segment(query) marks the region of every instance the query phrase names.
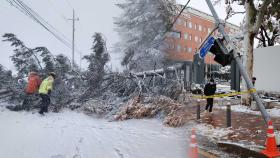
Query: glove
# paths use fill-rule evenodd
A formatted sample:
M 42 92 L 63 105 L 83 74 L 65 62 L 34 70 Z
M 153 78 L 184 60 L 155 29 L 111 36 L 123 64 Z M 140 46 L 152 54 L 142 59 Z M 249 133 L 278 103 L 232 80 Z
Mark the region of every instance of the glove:
M 51 90 L 48 90 L 48 95 L 52 94 L 51 93 Z

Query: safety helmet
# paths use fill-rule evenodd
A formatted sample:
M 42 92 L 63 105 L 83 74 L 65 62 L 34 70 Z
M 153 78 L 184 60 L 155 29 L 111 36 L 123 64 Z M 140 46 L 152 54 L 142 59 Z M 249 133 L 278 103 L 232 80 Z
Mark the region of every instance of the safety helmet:
M 56 76 L 55 72 L 49 72 L 49 76 L 52 76 L 55 80 Z

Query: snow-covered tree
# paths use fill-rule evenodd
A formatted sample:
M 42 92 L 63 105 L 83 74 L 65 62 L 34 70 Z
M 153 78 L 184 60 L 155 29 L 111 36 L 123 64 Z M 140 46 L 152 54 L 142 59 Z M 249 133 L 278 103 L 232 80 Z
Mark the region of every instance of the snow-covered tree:
M 29 48 L 20 40 L 13 34 L 6 34 L 2 37 L 6 38 L 3 40 L 11 42 L 11 45 L 15 47 L 14 53 L 11 58 L 15 66 L 18 73 L 17 79 L 18 78 L 20 79 L 27 76 L 30 71 L 35 71 L 39 72 L 43 80 L 47 76 L 49 72 L 54 72 L 58 75 L 54 83 L 54 90 L 52 94 L 52 101 L 55 105 L 55 109 L 58 111 L 60 108 L 65 106 L 77 96 L 75 92 L 82 88 L 74 85 L 82 85 L 81 77 L 77 73 L 72 71 L 70 61 L 67 57 L 61 54 L 56 56 L 52 55 L 50 51 L 45 47 L 37 47 L 33 49 Z M 19 84 L 15 78 L 10 87 L 14 95 L 12 97 L 13 101 L 18 103 L 22 101 L 23 97 L 24 89 L 25 85 Z
M 122 64 L 127 66 L 131 69 L 138 71 L 153 69 L 155 63 L 160 65 L 164 55 L 160 48 L 163 44 L 166 32 L 169 30 L 174 16 L 175 10 L 175 0 L 126 0 L 122 3 L 116 5 L 124 11 L 119 17 L 115 18 L 115 25 L 117 26 L 116 31 L 120 34 L 121 40 L 117 46 L 124 55 Z M 147 59 L 150 60 L 143 64 Z
M 55 69 L 54 64 L 55 60 L 54 62 L 54 58 L 50 52 L 46 47 L 35 47 L 37 48 L 33 49 L 35 53 L 40 55 L 41 59 L 41 63 L 42 63 L 44 67 L 43 66 L 43 70 L 45 73 L 50 72 L 54 72 Z
M 11 84 L 9 84 L 13 81 L 12 72 L 10 71 L 5 69 L 4 66 L 3 67 L 0 63 L 0 89 L 5 88 L 5 89 L 11 86 Z
M 110 60 L 110 56 L 108 52 L 107 53 L 106 42 L 104 38 L 101 33 L 95 33 L 93 36 L 93 40 L 92 53 L 89 55 L 84 56 L 84 58 L 89 64 L 88 69 L 86 74 L 87 86 L 88 88 L 85 93 L 84 98 L 86 97 L 93 96 L 97 94 L 104 77 L 105 73 L 105 67 L 106 63 Z
M 13 34 L 11 33 L 7 33 L 3 35 L 4 40 L 2 41 L 6 41 L 11 42 L 11 46 L 15 47 L 14 52 L 14 53 L 11 57 L 12 60 L 18 72 L 18 75 L 22 77 L 27 75 L 30 71 L 38 71 L 42 69 L 42 67 L 37 55 L 36 54 L 33 50 L 29 48 L 20 40 Z
M 66 78 L 68 72 L 69 73 L 71 70 L 71 65 L 70 61 L 67 57 L 62 54 L 57 55 L 55 58 L 55 62 L 56 60 L 54 67 L 55 65 L 55 71 L 59 77 L 60 76 L 62 78 Z

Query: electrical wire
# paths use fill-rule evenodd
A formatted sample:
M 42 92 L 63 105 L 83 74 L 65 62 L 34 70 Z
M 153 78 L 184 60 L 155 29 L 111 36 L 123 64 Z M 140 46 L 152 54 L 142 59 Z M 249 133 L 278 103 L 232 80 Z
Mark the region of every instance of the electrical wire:
M 188 5 L 190 1 L 190 0 L 187 1 L 187 2 L 181 10 L 174 20 L 170 27 L 167 31 L 170 31 L 173 27 L 176 22 L 181 15 Z
M 170 27 L 169 27 L 163 32 L 162 39 L 157 43 L 155 43 L 156 46 L 160 46 L 158 45 L 162 44 L 163 41 L 166 40 L 166 34 L 171 31 L 174 26 L 174 25 L 177 21 L 181 15 L 188 5 L 191 0 L 188 0 L 186 4 L 184 6 L 180 11 L 179 13 L 171 24 Z
M 19 0 L 5 0 L 7 1 L 24 14 L 40 25 L 50 33 L 58 40 L 67 47 L 71 49 L 71 45 L 70 43 L 62 33 L 58 31 L 55 27 L 51 25 L 45 20 L 37 13 L 25 4 L 23 1 Z M 61 37 L 62 36 L 64 37 Z
M 16 8 L 25 15 L 27 16 L 40 25 L 50 33 L 58 40 L 67 47 L 67 48 L 72 49 L 71 45 L 63 34 L 58 31 L 55 27 L 51 25 L 45 20 L 37 13 L 25 4 L 23 1 L 19 0 L 5 0 L 8 2 L 13 6 Z M 54 60 L 55 58 L 55 56 L 50 52 L 51 55 Z M 76 50 L 79 52 L 81 51 Z M 61 37 L 62 34 L 63 37 Z M 61 35 L 59 35 L 60 33 Z
M 70 48 L 71 48 L 71 46 L 70 42 L 66 39 L 65 35 L 60 32 L 54 27 L 51 25 L 45 20 L 37 13 L 29 7 L 23 2 L 20 0 L 12 0 L 15 1 L 13 2 L 18 1 L 22 7 L 26 12 L 27 13 L 29 14 L 31 18 L 37 22 L 42 26 L 48 31 L 52 34 L 60 41 L 65 45 Z M 59 37 L 61 36 L 57 34 L 60 34 L 64 37 Z

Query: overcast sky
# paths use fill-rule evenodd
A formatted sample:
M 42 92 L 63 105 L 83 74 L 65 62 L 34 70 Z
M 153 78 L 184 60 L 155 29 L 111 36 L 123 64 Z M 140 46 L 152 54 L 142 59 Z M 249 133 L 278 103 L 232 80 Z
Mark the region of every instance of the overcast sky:
M 119 40 L 118 35 L 113 29 L 114 28 L 113 21 L 113 17 L 120 15 L 121 10 L 115 6 L 115 3 L 120 2 L 120 0 L 22 0 L 29 6 L 43 17 L 47 21 L 58 30 L 63 33 L 70 42 L 72 37 L 72 23 L 66 18 L 72 18 L 72 8 L 74 8 L 80 20 L 76 24 L 76 48 L 85 55 L 90 53 L 90 49 L 92 45 L 92 40 L 91 38 L 94 32 L 100 32 L 104 34 L 106 38 L 109 51 L 111 52 L 114 44 Z M 5 0 L 0 1 L 0 20 L 1 18 L 0 33 L 1 36 L 5 33 L 13 33 L 29 47 L 32 48 L 39 46 L 45 46 L 54 54 L 62 53 L 71 58 L 71 49 L 63 45 L 41 26 L 12 6 Z M 14 69 L 10 57 L 13 49 L 8 42 L 2 42 L 2 37 L 1 37 L 0 46 L 0 63 L 9 69 Z M 208 13 L 210 12 L 204 0 L 192 0 L 190 6 Z M 120 55 L 116 54 L 111 54 L 112 58 L 111 64 L 115 67 L 119 67 L 120 59 Z M 225 17 L 224 5 L 220 4 L 215 6 L 220 17 L 223 18 Z M 238 16 L 230 19 L 230 22 L 239 25 L 243 17 Z M 79 64 L 80 54 L 76 52 L 75 60 Z M 178 0 L 179 3 L 184 4 L 187 0 Z

